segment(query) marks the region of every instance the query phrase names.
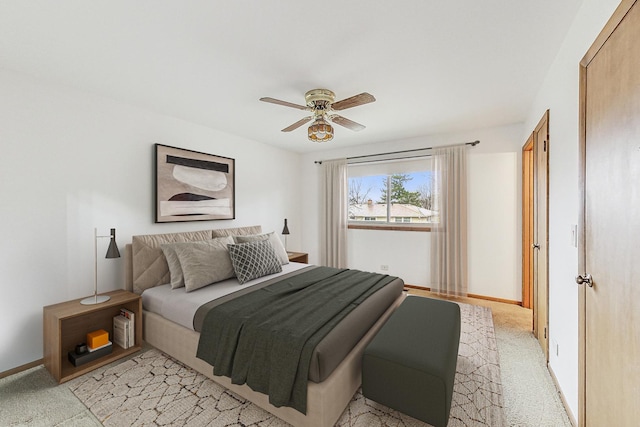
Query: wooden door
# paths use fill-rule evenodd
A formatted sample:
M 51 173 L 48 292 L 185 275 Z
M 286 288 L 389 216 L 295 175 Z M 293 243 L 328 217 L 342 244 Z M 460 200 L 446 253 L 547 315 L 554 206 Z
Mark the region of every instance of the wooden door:
M 534 148 L 534 198 L 533 231 L 534 240 L 533 263 L 534 287 L 533 296 L 534 334 L 538 340 L 544 352 L 546 361 L 548 361 L 548 239 L 548 164 L 549 142 L 549 111 L 547 110 L 533 132 Z
M 579 272 L 578 283 L 582 282 L 579 289 L 579 426 L 637 426 L 640 421 L 638 414 L 640 406 L 640 137 L 640 6 L 636 1 L 623 1 L 581 63 L 581 91 L 580 95 L 581 117 L 581 196 L 582 208 L 580 221 Z
M 533 132 L 523 147 L 522 152 L 522 255 L 522 307 L 527 308 L 533 308 L 533 285 L 534 281 L 533 266 L 533 246 L 535 243 L 533 234 L 534 214 L 534 166 L 533 159 L 534 136 Z

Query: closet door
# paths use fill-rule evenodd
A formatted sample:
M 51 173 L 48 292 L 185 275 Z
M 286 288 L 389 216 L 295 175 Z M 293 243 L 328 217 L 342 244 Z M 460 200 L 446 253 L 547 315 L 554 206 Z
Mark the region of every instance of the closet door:
M 534 222 L 533 230 L 534 247 L 533 254 L 534 302 L 533 306 L 534 320 L 534 333 L 545 355 L 545 361 L 549 361 L 548 324 L 548 236 L 548 175 L 549 153 L 549 111 L 547 110 L 540 121 L 533 133 L 534 141 Z
M 575 280 L 580 288 L 580 401 L 579 424 L 583 426 L 637 426 L 640 401 L 640 73 L 640 3 L 624 0 L 581 64 L 581 135 L 582 197 L 584 210 L 581 217 L 580 274 Z

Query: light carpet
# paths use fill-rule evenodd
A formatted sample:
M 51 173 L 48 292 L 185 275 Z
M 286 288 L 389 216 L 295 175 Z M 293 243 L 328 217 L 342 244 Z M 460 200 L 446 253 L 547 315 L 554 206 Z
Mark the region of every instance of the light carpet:
M 151 349 L 131 359 L 93 371 L 70 382 L 68 387 L 91 411 L 104 426 L 115 426 L 169 425 L 174 426 L 287 426 L 285 422 L 155 349 Z M 491 312 L 489 308 L 459 303 L 461 310 L 461 336 L 449 426 L 488 426 L 497 427 L 506 425 L 503 410 L 503 399 L 498 354 Z M 426 424 L 365 398 L 358 391 L 336 424 L 341 427 L 372 426 L 426 426 Z

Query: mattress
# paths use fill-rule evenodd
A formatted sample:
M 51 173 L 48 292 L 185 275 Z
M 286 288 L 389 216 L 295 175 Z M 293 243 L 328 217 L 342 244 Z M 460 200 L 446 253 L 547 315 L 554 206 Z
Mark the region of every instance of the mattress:
M 227 300 L 252 288 L 259 288 L 267 285 L 280 277 L 289 275 L 312 267 L 305 264 L 291 263 L 284 265 L 282 273 L 266 276 L 241 285 L 234 278 L 187 293 L 183 288 L 171 290 L 170 285 L 162 285 L 145 290 L 142 295 L 144 309 L 155 313 L 173 322 L 192 330 L 198 329 L 194 322 L 194 318 L 200 307 L 213 301 L 213 305 Z M 395 300 L 401 295 L 404 283 L 401 279 L 396 279 L 363 302 L 343 319 L 316 347 L 313 354 L 309 371 L 309 381 L 320 382 L 327 378 L 356 344 Z
M 282 266 L 282 272 L 255 279 L 240 285 L 236 278 L 228 279 L 187 293 L 185 287 L 172 289 L 170 284 L 157 286 L 144 290 L 142 297 L 143 309 L 158 314 L 171 321 L 192 330 L 199 330 L 194 327 L 194 317 L 198 309 L 205 304 L 242 290 L 246 290 L 278 277 L 309 267 L 307 264 L 295 263 L 291 262 Z

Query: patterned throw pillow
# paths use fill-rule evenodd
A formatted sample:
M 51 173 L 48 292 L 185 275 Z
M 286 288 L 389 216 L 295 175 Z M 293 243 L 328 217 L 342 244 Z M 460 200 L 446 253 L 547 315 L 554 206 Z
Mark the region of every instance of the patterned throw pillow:
M 280 239 L 274 232 L 269 232 L 271 233 L 252 235 L 234 235 L 233 239 L 236 244 L 243 243 L 268 240 L 271 244 L 274 250 L 277 257 L 279 258 L 282 265 L 288 264 L 289 260 L 287 252 Z
M 282 271 L 282 266 L 270 242 L 266 240 L 264 241 L 258 241 L 239 244 L 229 244 L 228 247 L 230 257 L 236 275 L 240 283 L 243 284 L 253 279 Z

